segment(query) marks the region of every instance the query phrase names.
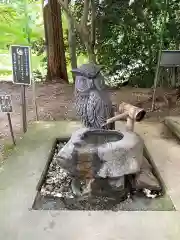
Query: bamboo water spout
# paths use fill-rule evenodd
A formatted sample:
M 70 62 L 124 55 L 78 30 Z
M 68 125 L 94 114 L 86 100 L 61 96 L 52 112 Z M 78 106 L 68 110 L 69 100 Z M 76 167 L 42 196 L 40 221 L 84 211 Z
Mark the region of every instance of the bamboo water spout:
M 113 122 L 115 122 L 121 120 L 125 120 L 127 121 L 126 126 L 126 130 L 129 131 L 134 131 L 134 124 L 135 122 L 139 122 L 144 119 L 146 112 L 145 110 L 132 105 L 124 102 L 122 102 L 119 106 L 119 110 L 117 115 L 111 118 L 107 119 L 106 123 L 102 126 L 104 126 Z

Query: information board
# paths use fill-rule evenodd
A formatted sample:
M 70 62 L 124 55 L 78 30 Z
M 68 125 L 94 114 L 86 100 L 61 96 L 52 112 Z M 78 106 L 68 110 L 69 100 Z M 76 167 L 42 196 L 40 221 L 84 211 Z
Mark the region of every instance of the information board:
M 180 65 L 180 50 L 163 50 L 162 53 L 161 57 L 160 66 L 165 67 L 179 67 Z
M 26 46 L 21 46 L 11 45 L 12 66 L 13 81 L 15 84 L 30 85 L 31 83 L 31 70 L 30 47 Z
M 0 111 L 6 113 L 11 113 L 12 111 L 12 104 L 11 95 L 0 95 Z

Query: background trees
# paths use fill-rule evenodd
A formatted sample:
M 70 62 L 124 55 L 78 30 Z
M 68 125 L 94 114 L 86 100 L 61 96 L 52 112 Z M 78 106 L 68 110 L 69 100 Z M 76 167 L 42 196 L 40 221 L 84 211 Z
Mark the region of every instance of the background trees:
M 63 0 L 49 1 L 48 5 L 44 8 L 44 12 L 49 11 L 49 15 L 45 17 L 45 34 L 47 42 L 45 40 L 43 30 L 42 12 L 40 12 L 42 5 L 41 1 L 32 1 L 28 0 L 27 5 L 29 32 L 34 55 L 40 55 L 39 59 L 45 63 L 37 63 L 36 73 L 43 75 L 42 70 L 46 65 L 45 51 L 47 48 L 48 56 L 48 79 L 62 79 L 67 80 L 66 67 L 67 65 L 68 79 L 72 79 L 70 71 L 72 67 L 89 59 L 98 63 L 104 66 L 104 74 L 109 76 L 109 85 L 117 85 L 121 80 L 129 79 L 132 85 L 137 85 L 143 87 L 149 87 L 153 84 L 160 39 L 160 32 L 164 10 L 164 1 L 158 0 L 141 0 L 131 1 L 131 5 L 129 5 L 129 0 L 85 0 L 67 1 Z M 1 31 L 0 46 L 5 51 L 10 44 L 27 44 L 26 17 L 22 14 L 25 0 L 12 0 L 0 5 L 0 27 Z M 179 49 L 180 37 L 180 4 L 178 0 L 169 0 L 168 9 L 167 20 L 165 24 L 165 31 L 163 35 L 163 49 Z M 48 42 L 48 48 L 44 47 Z
M 128 1 L 110 1 L 104 0 L 99 6 L 98 16 L 98 20 L 97 20 L 99 32 L 97 41 L 98 41 L 97 45 L 98 61 L 109 69 L 110 73 L 119 70 L 124 73 L 122 77 L 128 77 L 133 85 L 138 85 L 144 87 L 150 87 L 153 83 L 160 39 L 160 31 L 162 23 L 165 5 L 163 1 L 153 0 L 141 0 L 135 1 L 130 7 Z M 179 29 L 180 24 L 179 19 L 180 4 L 176 1 L 172 1 L 170 0 L 168 6 L 168 14 L 167 21 L 165 24 L 165 31 L 163 35 L 163 49 L 179 49 L 180 34 Z

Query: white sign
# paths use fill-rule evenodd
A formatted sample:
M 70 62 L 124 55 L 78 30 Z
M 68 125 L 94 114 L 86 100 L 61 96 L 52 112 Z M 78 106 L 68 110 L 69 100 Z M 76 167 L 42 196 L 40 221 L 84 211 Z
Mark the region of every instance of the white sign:
M 0 95 L 0 111 L 3 112 L 8 113 L 12 112 L 12 104 L 11 95 Z
M 44 0 L 44 4 L 43 7 L 44 7 L 48 4 L 48 0 Z

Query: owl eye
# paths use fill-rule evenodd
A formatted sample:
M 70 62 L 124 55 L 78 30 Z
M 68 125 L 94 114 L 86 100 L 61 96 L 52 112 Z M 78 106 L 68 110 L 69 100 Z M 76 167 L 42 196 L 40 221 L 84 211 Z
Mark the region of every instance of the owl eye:
M 89 91 L 92 87 L 92 80 L 90 79 L 88 79 L 84 77 L 79 76 L 81 77 L 78 77 L 76 78 L 75 87 L 78 91 L 83 92 L 85 92 Z
M 104 76 L 103 78 L 102 74 L 98 74 L 97 78 L 94 80 L 94 83 L 96 87 L 98 90 L 102 90 L 106 88 L 105 85 Z

